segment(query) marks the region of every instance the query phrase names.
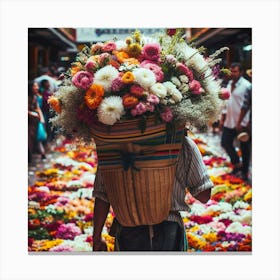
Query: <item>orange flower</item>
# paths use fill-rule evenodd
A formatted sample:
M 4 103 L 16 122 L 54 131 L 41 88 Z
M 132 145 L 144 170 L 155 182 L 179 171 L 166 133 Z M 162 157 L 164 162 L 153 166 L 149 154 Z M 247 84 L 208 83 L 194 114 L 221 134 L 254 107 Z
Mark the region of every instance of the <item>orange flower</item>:
M 125 94 L 122 98 L 123 100 L 123 104 L 126 109 L 132 108 L 139 103 L 139 100 L 135 97 L 129 94 Z
M 72 65 L 70 71 L 71 71 L 71 75 L 73 76 L 78 72 L 82 70 L 82 64 L 80 62 L 76 62 L 76 63 Z
M 138 65 L 141 63 L 135 58 L 128 58 L 123 61 L 127 63 L 130 65 L 133 64 Z
M 135 78 L 134 77 L 133 73 L 129 71 L 127 72 L 122 76 L 121 81 L 126 84 L 129 84 L 133 82 Z
M 117 69 L 121 66 L 120 65 L 117 61 L 112 59 L 113 60 L 108 61 L 110 62 L 108 63 Z
M 103 86 L 96 84 L 92 84 L 85 94 L 85 102 L 87 106 L 91 109 L 96 109 L 99 105 L 101 102 L 104 95 L 104 90 Z
M 48 99 L 48 101 L 49 105 L 53 108 L 55 112 L 60 113 L 61 113 L 62 109 L 61 108 L 61 104 L 60 100 L 53 96 L 50 96 Z
M 129 56 L 126 52 L 122 51 L 113 51 L 113 53 L 117 58 L 117 60 L 121 63 L 123 63 L 125 60 L 126 59 L 130 58 L 129 57 Z

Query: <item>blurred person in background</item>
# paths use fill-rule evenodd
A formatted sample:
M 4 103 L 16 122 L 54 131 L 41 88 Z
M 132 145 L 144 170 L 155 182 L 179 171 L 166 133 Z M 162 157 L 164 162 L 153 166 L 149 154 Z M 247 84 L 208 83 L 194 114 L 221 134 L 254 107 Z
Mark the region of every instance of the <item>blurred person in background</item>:
M 240 141 L 240 146 L 242 157 L 242 163 L 241 161 L 235 147 L 234 142 L 236 139 L 239 132 L 239 128 L 237 128 L 242 106 L 244 101 L 245 95 L 251 94 L 252 87 L 250 82 L 243 77 L 243 69 L 240 63 L 235 62 L 231 64 L 230 68 L 231 74 L 231 79 L 227 85 L 227 89 L 231 92 L 231 96 L 227 102 L 224 110 L 223 110 L 220 122 L 220 126 L 222 130 L 221 144 L 229 156 L 233 167 L 232 174 L 237 175 L 241 173 L 242 179 L 247 180 L 248 178 L 248 173 L 250 158 L 251 149 L 251 145 L 250 141 Z M 246 131 L 249 121 L 249 115 L 250 114 L 246 113 L 240 124 L 241 130 Z
M 52 111 L 48 102 L 48 98 L 52 96 L 53 94 L 53 92 L 51 90 L 51 86 L 49 80 L 45 79 L 44 78 L 41 82 L 41 86 L 40 86 L 42 93 L 43 100 L 42 101 L 42 110 L 44 115 L 48 137 L 48 141 L 52 141 L 54 138 L 54 134 L 53 129 L 50 122 L 49 123 L 49 119 L 53 117 L 54 115 Z
M 39 84 L 33 81 L 29 81 L 28 84 L 28 162 L 30 163 L 32 160 L 32 156 L 34 152 L 38 149 L 42 159 L 46 158 L 44 146 L 42 141 L 38 141 L 38 131 L 40 121 L 43 125 L 45 122 L 44 117 L 37 100 L 37 95 L 39 91 Z
M 52 73 L 48 67 L 44 67 L 40 69 L 40 71 L 41 75 L 33 80 L 38 83 L 40 85 L 43 79 L 44 80 L 48 80 L 50 84 L 50 91 L 54 93 L 58 88 L 58 83 L 56 79 L 54 78 Z M 40 90 L 41 92 L 41 89 Z

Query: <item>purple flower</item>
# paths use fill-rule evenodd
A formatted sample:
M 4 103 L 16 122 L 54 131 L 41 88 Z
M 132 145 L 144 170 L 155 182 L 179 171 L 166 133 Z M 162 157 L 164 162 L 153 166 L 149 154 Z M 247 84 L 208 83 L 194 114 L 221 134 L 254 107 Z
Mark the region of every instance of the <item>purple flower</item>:
M 67 239 L 74 240 L 76 236 L 81 235 L 82 232 L 81 231 L 79 227 L 78 227 L 73 223 L 67 223 L 69 224 L 64 224 L 60 225 L 58 229 L 56 234 L 56 238 L 63 239 Z
M 125 84 L 121 81 L 121 77 L 120 76 L 118 77 L 112 81 L 111 88 L 111 89 L 113 92 L 117 92 L 121 90 L 124 86 Z
M 212 69 L 212 73 L 215 79 L 217 79 L 219 77 L 220 71 L 220 66 L 219 65 L 215 65 Z
M 52 252 L 72 252 L 73 250 L 73 248 L 71 246 L 67 245 L 60 245 L 56 246 L 50 249 L 49 251 Z
M 72 81 L 75 86 L 81 89 L 83 89 L 85 90 L 89 88 L 93 81 L 93 74 L 87 71 L 79 71 L 72 77 Z

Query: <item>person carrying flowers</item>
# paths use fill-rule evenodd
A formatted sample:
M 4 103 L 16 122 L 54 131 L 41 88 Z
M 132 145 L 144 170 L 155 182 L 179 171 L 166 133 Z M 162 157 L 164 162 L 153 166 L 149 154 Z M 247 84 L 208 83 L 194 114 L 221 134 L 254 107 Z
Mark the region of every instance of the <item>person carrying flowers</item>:
M 186 136 L 183 141 L 183 146 L 179 154 L 177 163 L 172 195 L 172 203 L 168 215 L 164 221 L 154 225 L 142 225 L 129 227 L 121 225 L 115 218 L 109 234 L 115 236 L 115 251 L 187 251 L 187 239 L 183 223 L 179 211 L 189 211 L 190 209 L 185 202 L 186 186 L 191 194 L 202 203 L 206 203 L 210 199 L 211 191 L 213 184 L 209 177 L 200 152 L 197 146 L 191 138 Z M 94 219 L 93 251 L 107 251 L 107 247 L 101 236 L 102 230 L 110 208 L 110 203 L 104 187 L 101 174 L 97 172 L 93 195 L 95 196 Z
M 62 84 L 49 101 L 50 105 L 57 114 L 51 121 L 65 134 L 72 135 L 78 139 L 95 142 L 98 156 L 98 168 L 95 186 L 95 193 L 100 188 L 103 197 L 96 197 L 95 210 L 95 250 L 104 249 L 99 236 L 105 214 L 111 204 L 117 220 L 122 229 L 120 238 L 124 238 L 124 228 L 126 228 L 126 242 L 119 242 L 121 250 L 137 250 L 141 248 L 152 250 L 181 250 L 184 238 L 182 223 L 178 211 L 183 204 L 185 186 L 193 189 L 194 196 L 201 192 L 202 201 L 209 199 L 209 190 L 212 185 L 201 165 L 202 161 L 198 158 L 197 151 L 189 139 L 183 135 L 187 121 L 198 128 L 206 128 L 209 122 L 216 119 L 222 107 L 221 87 L 213 74 L 213 69 L 221 60 L 216 57 L 227 48 L 223 48 L 206 58 L 203 55 L 204 48 L 197 49 L 188 45 L 184 38 L 185 29 L 178 29 L 174 36 L 170 36 L 165 33 L 153 37 L 145 37 L 138 30 L 124 41 L 120 40 L 97 43 L 85 48 L 77 55 L 76 60 L 65 74 Z M 149 242 L 143 247 L 131 247 L 127 245 L 131 234 L 135 228 L 148 232 Z M 164 243 L 160 232 L 165 232 L 173 242 Z M 191 182 L 189 176 L 195 170 L 200 173 L 196 176 L 190 176 L 196 180 Z M 179 199 L 178 207 L 173 208 L 173 203 Z M 156 243 L 155 236 L 159 236 Z

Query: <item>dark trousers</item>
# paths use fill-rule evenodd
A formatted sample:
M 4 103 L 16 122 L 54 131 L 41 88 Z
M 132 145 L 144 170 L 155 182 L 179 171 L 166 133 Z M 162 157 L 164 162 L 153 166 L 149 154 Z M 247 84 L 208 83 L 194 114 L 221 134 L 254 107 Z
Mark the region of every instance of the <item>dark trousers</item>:
M 239 157 L 237 153 L 233 144 L 235 139 L 237 135 L 237 133 L 236 129 L 232 129 L 225 127 L 224 126 L 222 134 L 221 143 L 221 144 L 229 156 L 232 164 L 234 165 L 239 163 L 240 161 Z M 248 140 L 250 141 L 244 142 L 240 142 L 240 147 L 242 155 L 242 173 L 243 175 L 247 175 L 249 168 L 250 159 L 251 153 L 251 139 Z
M 116 237 L 119 251 L 183 251 L 185 250 L 184 246 L 186 241 L 184 231 L 177 222 L 165 221 L 159 224 L 151 226 L 152 228 L 152 236 L 151 233 L 151 228 L 147 225 L 132 227 L 125 227 L 121 226 L 120 230 Z

